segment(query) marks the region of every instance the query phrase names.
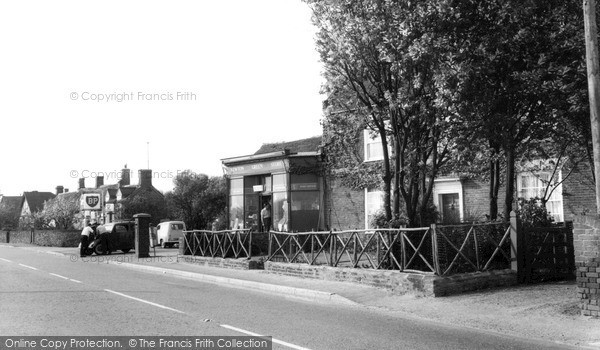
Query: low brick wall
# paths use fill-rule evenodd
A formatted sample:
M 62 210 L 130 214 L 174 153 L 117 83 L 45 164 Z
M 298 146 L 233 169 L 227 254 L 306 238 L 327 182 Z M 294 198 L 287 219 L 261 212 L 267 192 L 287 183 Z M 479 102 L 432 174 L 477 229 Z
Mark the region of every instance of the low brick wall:
M 589 316 L 600 317 L 600 218 L 597 216 L 576 216 L 574 219 L 574 230 L 573 234 L 574 240 L 575 256 L 577 283 L 578 286 L 577 293 L 580 300 L 580 306 L 583 315 Z
M 272 262 L 265 262 L 265 270 L 270 273 L 297 277 L 321 279 L 330 281 L 351 282 L 387 289 L 398 295 L 410 294 L 427 297 L 435 297 L 451 295 L 479 289 L 508 286 L 517 284 L 517 277 L 516 272 L 509 270 L 501 270 L 479 273 L 471 273 L 445 277 L 439 277 L 432 274 L 403 272 L 386 270 L 358 269 L 323 266 L 313 266 L 302 264 L 295 264 Z
M 11 231 L 7 233 L 6 231 L 0 231 L 0 243 L 21 243 L 36 244 L 42 246 L 67 247 L 77 247 L 80 241 L 80 230 L 36 230 L 34 231 Z
M 236 269 L 244 270 L 257 269 L 263 269 L 264 265 L 262 261 L 243 259 L 230 259 L 216 258 L 186 255 L 179 254 L 178 261 L 183 262 L 189 263 L 196 264 L 207 267 L 214 267 Z

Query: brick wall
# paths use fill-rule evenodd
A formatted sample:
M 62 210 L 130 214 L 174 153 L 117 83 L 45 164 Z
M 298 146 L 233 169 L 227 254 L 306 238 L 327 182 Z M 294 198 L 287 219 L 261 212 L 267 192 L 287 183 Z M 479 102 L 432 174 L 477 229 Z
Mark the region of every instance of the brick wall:
M 464 204 L 464 213 L 466 221 L 471 221 L 471 218 L 479 218 L 484 219 L 485 215 L 489 215 L 489 182 L 475 179 L 466 179 L 462 181 Z M 501 185 L 498 195 L 498 213 L 500 216 L 503 212 L 504 208 L 505 187 Z
M 574 216 L 596 213 L 595 187 L 591 170 L 587 162 L 582 162 L 563 183 L 563 208 L 565 220 L 573 220 Z M 567 176 L 567 172 L 563 170 L 563 176 Z
M 268 261 L 264 265 L 265 270 L 270 273 L 296 277 L 317 279 L 342 282 L 351 282 L 386 289 L 397 295 L 409 294 L 424 297 L 439 297 L 487 288 L 509 286 L 517 283 L 516 272 L 509 270 L 501 270 L 463 274 L 446 277 L 439 277 L 432 274 L 413 273 L 385 270 L 363 269 L 346 268 L 323 266 L 312 266 L 304 264 L 296 264 L 272 262 Z
M 597 215 L 589 216 L 574 216 L 574 237 L 575 259 L 577 271 L 577 293 L 580 300 L 580 306 L 583 315 L 600 317 L 600 219 Z
M 32 232 L 28 230 L 26 231 L 10 231 L 7 235 L 6 231 L 0 231 L 0 242 L 5 243 L 31 243 L 43 246 L 66 247 L 77 247 L 80 241 L 80 236 L 81 232 L 78 230 L 75 231 L 71 230 L 35 230 L 32 235 Z
M 332 178 L 326 183 L 325 204 L 325 218 L 327 226 L 331 229 L 343 230 L 348 229 L 365 229 L 364 213 L 365 207 L 365 200 L 364 191 L 358 191 L 342 186 L 338 179 Z

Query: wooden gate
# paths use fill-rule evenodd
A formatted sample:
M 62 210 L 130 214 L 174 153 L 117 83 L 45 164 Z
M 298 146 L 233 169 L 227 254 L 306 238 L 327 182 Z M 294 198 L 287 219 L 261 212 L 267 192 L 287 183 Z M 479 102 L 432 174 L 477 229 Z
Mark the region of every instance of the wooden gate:
M 519 281 L 523 283 L 532 283 L 553 280 L 558 280 L 575 279 L 575 273 L 574 251 L 573 240 L 573 226 L 571 221 L 560 225 L 549 227 L 526 227 L 520 228 L 521 230 L 519 246 L 521 262 L 518 272 L 519 276 Z

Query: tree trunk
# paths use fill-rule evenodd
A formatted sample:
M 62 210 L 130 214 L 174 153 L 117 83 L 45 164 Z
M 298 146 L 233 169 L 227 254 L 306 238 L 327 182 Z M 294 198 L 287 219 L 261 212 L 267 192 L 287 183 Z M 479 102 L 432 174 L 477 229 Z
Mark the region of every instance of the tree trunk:
M 504 220 L 510 220 L 510 212 L 512 211 L 514 190 L 515 165 L 514 154 L 514 146 L 509 145 L 505 148 L 506 160 L 506 184 L 505 205 L 503 215 L 504 213 Z
M 496 220 L 498 216 L 498 195 L 500 182 L 499 178 L 500 172 L 499 163 L 498 159 L 490 161 L 490 179 L 489 202 L 489 216 L 490 220 Z

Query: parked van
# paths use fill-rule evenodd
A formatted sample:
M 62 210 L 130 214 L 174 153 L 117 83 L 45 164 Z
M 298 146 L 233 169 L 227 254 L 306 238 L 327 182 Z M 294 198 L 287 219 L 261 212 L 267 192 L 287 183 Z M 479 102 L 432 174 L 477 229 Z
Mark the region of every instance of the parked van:
M 186 230 L 184 221 L 168 221 L 166 222 L 162 222 L 156 226 L 158 243 L 164 248 L 178 244 L 181 237 L 183 237 L 183 231 Z

